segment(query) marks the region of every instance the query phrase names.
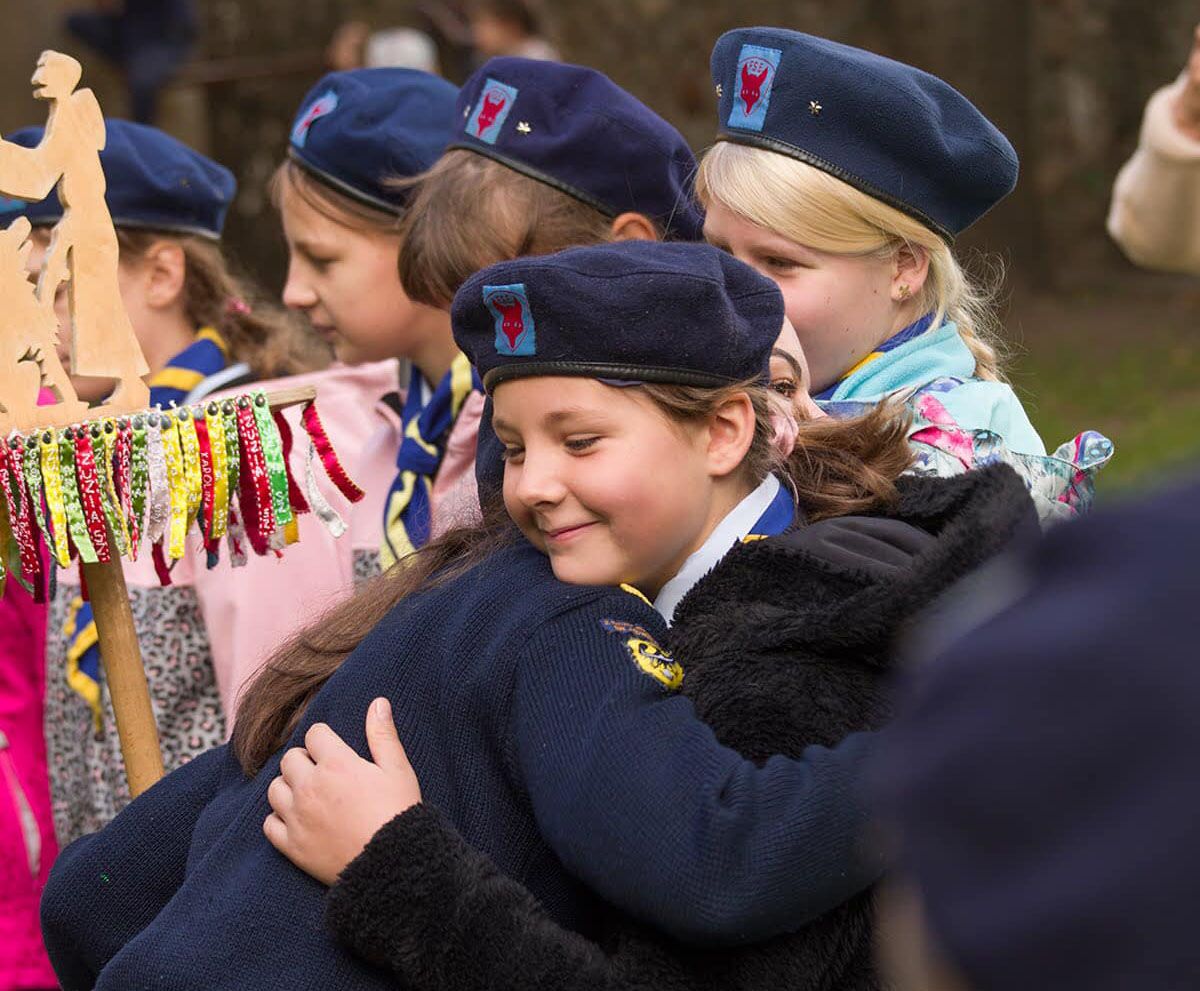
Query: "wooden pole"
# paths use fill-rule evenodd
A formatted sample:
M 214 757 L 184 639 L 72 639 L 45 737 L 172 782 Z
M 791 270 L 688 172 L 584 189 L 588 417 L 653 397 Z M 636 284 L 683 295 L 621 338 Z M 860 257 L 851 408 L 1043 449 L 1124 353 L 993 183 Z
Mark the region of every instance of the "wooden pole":
M 100 652 L 115 716 L 131 796 L 135 798 L 163 777 L 164 772 L 159 739 L 121 563 L 115 556 L 107 563 L 82 564 L 82 570 L 88 589 L 98 636 Z

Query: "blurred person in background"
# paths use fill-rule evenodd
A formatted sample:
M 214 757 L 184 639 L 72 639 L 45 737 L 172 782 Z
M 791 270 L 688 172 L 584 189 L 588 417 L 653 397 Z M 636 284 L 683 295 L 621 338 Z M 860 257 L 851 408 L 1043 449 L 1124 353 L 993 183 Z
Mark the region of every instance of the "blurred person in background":
M 197 37 L 198 25 L 194 0 L 94 0 L 92 9 L 72 12 L 66 19 L 66 29 L 74 37 L 116 65 L 126 76 L 130 105 L 129 117 L 140 123 L 151 124 L 155 122 L 159 94 L 191 54 Z
M 1145 268 L 1200 275 L 1200 166 L 1200 26 L 1196 27 L 1188 62 L 1178 79 L 1155 92 L 1146 103 L 1137 149 L 1117 175 L 1107 222 L 1108 232 L 1132 262 Z
M 881 953 L 899 991 L 1025 991 L 1032 988 L 1086 988 L 1090 991 L 1177 991 L 1200 983 L 1200 946 L 1195 937 L 1195 880 L 1200 874 L 1200 800 L 1195 784 L 1195 756 L 1200 748 L 1200 666 L 1196 665 L 1195 562 L 1200 555 L 1200 478 L 1172 491 L 1057 529 L 1025 557 L 993 566 L 947 615 L 985 614 L 965 636 L 934 627 L 923 635 L 942 641 L 914 652 L 934 659 L 916 670 L 875 769 L 886 812 L 897 832 L 899 876 L 906 878 L 884 900 Z
M 409 68 L 433 74 L 440 74 L 437 47 L 427 33 L 408 27 L 395 27 L 373 30 L 368 22 L 356 20 L 344 23 L 336 30 L 326 51 L 326 61 L 331 71 L 347 71 L 359 68 Z

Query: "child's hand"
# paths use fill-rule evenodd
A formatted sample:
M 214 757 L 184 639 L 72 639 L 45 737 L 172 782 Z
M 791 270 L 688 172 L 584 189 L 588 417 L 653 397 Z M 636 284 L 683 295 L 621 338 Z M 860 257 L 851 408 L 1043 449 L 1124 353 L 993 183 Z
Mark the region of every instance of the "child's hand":
M 305 747 L 288 750 L 281 763 L 281 775 L 272 781 L 267 794 L 273 812 L 264 822 L 264 833 L 271 844 L 303 871 L 330 886 L 380 828 L 396 816 L 421 801 L 419 783 L 399 739 L 387 699 L 376 698 L 367 711 L 366 736 L 374 763 L 360 758 L 328 725 L 317 723 L 305 735 Z

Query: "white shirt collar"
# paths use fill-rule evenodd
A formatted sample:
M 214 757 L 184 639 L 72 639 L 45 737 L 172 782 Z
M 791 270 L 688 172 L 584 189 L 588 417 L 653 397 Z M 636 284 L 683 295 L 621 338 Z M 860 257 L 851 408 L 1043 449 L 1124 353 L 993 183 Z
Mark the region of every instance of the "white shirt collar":
M 670 625 L 675 610 L 681 600 L 728 552 L 731 548 L 748 535 L 776 497 L 782 483 L 772 474 L 768 474 L 761 484 L 740 502 L 716 527 L 701 547 L 688 558 L 678 572 L 662 588 L 653 603 L 654 607 Z

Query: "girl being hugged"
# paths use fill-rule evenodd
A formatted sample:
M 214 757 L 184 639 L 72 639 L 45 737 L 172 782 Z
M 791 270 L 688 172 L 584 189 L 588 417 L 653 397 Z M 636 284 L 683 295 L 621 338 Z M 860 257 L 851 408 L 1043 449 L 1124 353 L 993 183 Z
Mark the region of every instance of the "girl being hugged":
M 151 402 L 164 407 L 197 399 L 222 386 L 321 367 L 328 363 L 327 351 L 283 310 L 266 302 L 227 262 L 219 239 L 237 187 L 227 169 L 155 128 L 119 120 L 107 120 L 107 144 L 100 157 L 107 181 L 106 199 L 120 242 L 119 283 L 122 300 L 148 365 Z M 51 788 L 58 836 L 64 843 L 107 822 L 128 799 L 114 719 L 106 694 L 91 606 L 80 597 L 76 573 L 63 570 L 58 577 L 60 588 L 50 605 L 45 651 L 47 679 L 45 718 Z M 127 576 L 167 767 L 173 767 L 224 739 L 225 728 L 201 605 L 180 570 L 173 588 L 162 589 L 148 550 Z M 27 204 L 22 211 L 34 226 L 32 268 L 41 269 L 52 226 L 64 215 L 61 202 L 53 194 L 45 200 Z M 82 398 L 100 400 L 113 388 L 109 379 L 75 379 L 74 383 Z M 17 143 L 34 145 L 41 139 L 41 128 L 29 128 L 12 136 Z M 54 304 L 63 327 L 68 317 L 64 285 Z
M 1013 190 L 1019 161 L 1009 141 L 963 96 L 939 78 L 875 54 L 779 27 L 726 32 L 716 43 L 711 63 L 719 110 L 717 142 L 701 160 L 696 190 L 706 209 L 705 236 L 778 283 L 813 374 L 813 397 L 838 416 L 899 393 L 910 399 L 918 470 L 949 475 L 998 459 L 1008 461 L 1029 481 L 1043 519 L 1072 514 L 1090 505 L 1093 474 L 1112 454 L 1111 442 L 1090 430 L 1063 445 L 1049 458 L 1019 399 L 1005 380 L 999 354 L 999 328 L 989 295 L 964 269 L 953 251 L 953 239 Z

